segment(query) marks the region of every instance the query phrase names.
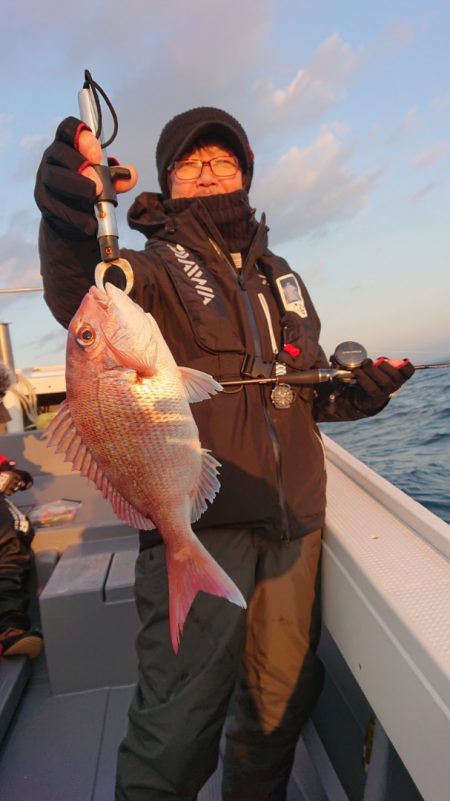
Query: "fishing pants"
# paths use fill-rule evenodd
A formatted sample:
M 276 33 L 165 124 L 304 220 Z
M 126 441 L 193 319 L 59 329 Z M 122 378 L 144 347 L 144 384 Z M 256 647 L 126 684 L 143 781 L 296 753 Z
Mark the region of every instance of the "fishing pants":
M 223 599 L 199 592 L 186 620 L 178 655 L 173 654 L 169 637 L 167 576 L 163 544 L 142 551 L 136 563 L 136 599 L 142 626 L 138 639 L 139 679 L 130 708 L 128 730 L 119 750 L 115 801 L 195 801 L 197 794 L 217 767 L 221 732 L 228 714 L 229 721 L 223 765 L 223 801 L 284 801 L 298 738 L 322 688 L 322 667 L 315 654 L 320 629 L 319 578 L 321 531 L 313 532 L 298 541 L 274 543 L 253 530 L 220 528 L 199 532 L 199 539 L 240 588 L 249 605 L 246 611 Z

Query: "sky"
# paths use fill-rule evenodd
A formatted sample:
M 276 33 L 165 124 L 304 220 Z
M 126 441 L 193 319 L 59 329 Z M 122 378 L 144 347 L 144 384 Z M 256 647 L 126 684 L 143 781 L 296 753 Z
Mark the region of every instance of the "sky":
M 2 0 L 2 42 L 0 57 L 0 289 L 36 288 L 35 293 L 0 293 L 0 322 L 8 323 L 16 368 L 64 363 L 66 332 L 53 318 L 43 299 L 38 250 L 39 213 L 33 198 L 35 174 L 44 150 L 51 143 L 58 123 L 68 115 L 78 116 L 78 95 L 87 68 L 111 98 L 119 119 L 118 137 L 107 151 L 124 163 L 135 163 L 140 175 L 137 188 L 119 198 L 118 221 L 121 245 L 141 249 L 145 238 L 127 229 L 125 212 L 138 192 L 158 189 L 153 155 L 161 127 L 177 113 L 198 105 L 212 105 L 231 112 L 245 128 L 255 155 L 255 174 L 250 194 L 251 204 L 267 215 L 271 249 L 286 258 L 306 283 L 322 322 L 322 344 L 328 356 L 342 340 L 362 342 L 371 356 L 409 357 L 418 364 L 450 359 L 450 5 L 447 0 L 379 0 L 375 3 L 347 0 L 230 0 L 225 4 L 207 0 L 82 0 L 68 5 L 56 0 Z

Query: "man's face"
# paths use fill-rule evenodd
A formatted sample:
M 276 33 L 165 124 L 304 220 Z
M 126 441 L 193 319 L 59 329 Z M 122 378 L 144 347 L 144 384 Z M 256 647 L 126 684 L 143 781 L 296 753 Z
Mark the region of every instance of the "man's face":
M 210 164 L 205 163 L 199 176 L 191 180 L 182 180 L 176 176 L 176 168 L 171 170 L 169 177 L 170 194 L 171 199 L 197 197 L 229 193 L 236 191 L 243 188 L 243 175 L 239 166 L 235 174 L 230 177 L 220 177 L 214 174 Z M 211 144 L 202 146 L 183 156 L 177 161 L 176 166 L 183 162 L 197 160 L 208 163 L 211 159 L 224 159 L 238 161 L 232 152 L 224 146 Z

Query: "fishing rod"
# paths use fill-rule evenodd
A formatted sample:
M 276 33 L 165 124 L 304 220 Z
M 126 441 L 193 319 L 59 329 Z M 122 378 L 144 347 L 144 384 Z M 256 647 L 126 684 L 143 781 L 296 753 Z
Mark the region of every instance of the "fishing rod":
M 353 375 L 351 371 L 328 368 L 316 368 L 318 369 L 306 370 L 296 373 L 287 373 L 275 376 L 256 378 L 244 378 L 229 380 L 225 380 L 220 382 L 222 386 L 232 386 L 254 384 L 275 384 L 281 382 L 287 382 L 290 384 L 315 384 L 330 381 L 336 378 L 345 381 L 353 380 Z
M 367 357 L 367 350 L 358 342 L 346 341 L 337 346 L 330 360 L 331 368 L 320 368 L 286 373 L 268 377 L 244 378 L 221 381 L 222 387 L 252 384 L 274 384 L 311 385 L 334 381 L 336 379 L 350 384 L 355 380 L 352 370 L 359 366 Z M 436 369 L 450 368 L 450 363 L 436 363 L 428 364 L 414 365 L 415 370 Z M 385 357 L 381 357 L 373 363 L 377 365 L 384 361 L 391 361 Z M 394 360 L 399 363 L 393 366 L 401 366 L 405 360 Z
M 413 365 L 415 366 L 415 370 L 436 369 L 450 368 L 450 363 L 437 363 L 435 364 Z

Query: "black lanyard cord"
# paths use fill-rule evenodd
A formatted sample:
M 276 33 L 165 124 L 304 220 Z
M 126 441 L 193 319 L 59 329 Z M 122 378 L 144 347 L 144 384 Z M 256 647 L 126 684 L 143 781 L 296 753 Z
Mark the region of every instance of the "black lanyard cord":
M 90 89 L 94 100 L 97 116 L 97 130 L 93 133 L 95 133 L 96 138 L 100 140 L 100 136 L 102 129 L 102 112 L 99 98 L 99 94 L 102 96 L 111 114 L 113 121 L 113 130 L 112 134 L 108 140 L 101 143 L 102 150 L 107 148 L 115 139 L 118 131 L 118 121 L 116 112 L 110 100 L 104 91 L 96 81 L 92 77 L 90 72 L 86 68 L 85 73 L 85 80 L 83 88 Z

